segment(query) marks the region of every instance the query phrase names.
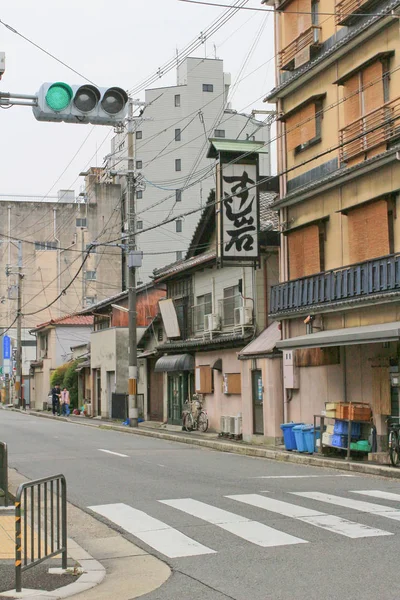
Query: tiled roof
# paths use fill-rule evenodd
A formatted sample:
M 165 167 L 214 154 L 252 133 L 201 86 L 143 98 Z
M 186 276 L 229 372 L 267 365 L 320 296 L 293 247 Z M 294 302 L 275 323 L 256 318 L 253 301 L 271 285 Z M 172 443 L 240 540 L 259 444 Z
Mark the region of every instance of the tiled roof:
M 203 263 L 211 261 L 216 259 L 216 255 L 215 251 L 211 251 L 191 258 L 187 260 L 178 261 L 160 269 L 154 271 L 154 279 L 157 280 L 165 277 L 172 274 L 181 272 Z
M 88 326 L 93 325 L 93 319 L 94 319 L 92 315 L 66 315 L 68 316 L 57 318 L 59 319 L 53 319 L 47 322 L 41 324 L 34 328 L 33 331 L 44 328 L 50 326 L 58 325 L 67 326 Z
M 157 350 L 160 352 L 167 352 L 170 350 L 186 349 L 204 347 L 213 347 L 217 348 L 225 345 L 226 344 L 230 347 L 248 343 L 253 336 L 252 332 L 247 333 L 243 336 L 241 332 L 224 334 L 217 337 L 213 337 L 212 339 L 207 339 L 202 337 L 175 341 L 170 341 L 164 344 L 157 346 Z

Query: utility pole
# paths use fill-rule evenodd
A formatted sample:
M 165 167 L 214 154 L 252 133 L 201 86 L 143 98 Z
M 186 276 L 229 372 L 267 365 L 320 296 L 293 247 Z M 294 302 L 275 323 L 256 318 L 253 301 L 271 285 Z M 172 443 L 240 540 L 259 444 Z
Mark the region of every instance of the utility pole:
M 138 427 L 137 384 L 137 345 L 136 324 L 137 320 L 136 303 L 136 266 L 139 266 L 137 261 L 135 236 L 136 232 L 135 197 L 134 151 L 134 135 L 133 116 L 134 106 L 133 101 L 130 97 L 129 101 L 128 118 L 128 171 L 126 177 L 127 185 L 128 207 L 128 238 L 127 242 L 128 258 L 128 280 L 129 332 L 128 355 L 129 353 L 128 392 L 129 396 L 128 403 L 128 409 L 129 423 L 130 427 Z
M 17 337 L 16 360 L 16 378 L 15 389 L 17 396 L 18 408 L 21 408 L 22 400 L 21 395 L 22 373 L 22 300 L 22 281 L 23 277 L 22 270 L 22 240 L 17 242 L 18 246 L 18 270 L 17 274 L 18 278 L 17 291 Z

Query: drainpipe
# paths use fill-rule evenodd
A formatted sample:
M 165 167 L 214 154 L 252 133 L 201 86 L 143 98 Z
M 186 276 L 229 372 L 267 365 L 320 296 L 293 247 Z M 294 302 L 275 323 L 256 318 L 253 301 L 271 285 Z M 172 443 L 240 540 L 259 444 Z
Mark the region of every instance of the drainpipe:
M 56 216 L 57 210 L 54 206 L 53 211 L 53 233 L 54 239 L 57 243 L 57 295 L 60 295 L 61 289 L 61 245 L 60 241 L 57 237 L 57 218 Z M 61 317 L 61 296 L 58 300 L 58 316 Z
M 8 265 L 11 266 L 11 205 L 8 205 L 8 209 L 7 207 L 8 213 Z

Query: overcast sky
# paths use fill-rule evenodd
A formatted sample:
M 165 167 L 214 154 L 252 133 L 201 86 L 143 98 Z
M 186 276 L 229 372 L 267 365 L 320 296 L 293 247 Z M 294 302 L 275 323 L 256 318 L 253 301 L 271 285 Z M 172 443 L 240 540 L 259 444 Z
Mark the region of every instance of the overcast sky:
M 44 0 L 13 0 L 2 4 L 0 19 L 53 54 L 97 84 L 103 86 L 118 85 L 128 90 L 149 76 L 196 37 L 226 9 L 191 4 L 174 0 Z M 78 193 L 83 182 L 78 173 L 91 166 L 101 166 L 105 155 L 110 151 L 111 128 L 98 126 L 91 132 L 92 125 L 36 122 L 30 107 L 14 107 L 7 110 L 0 110 L 0 194 L 56 194 L 58 189 L 74 189 Z M 224 60 L 224 71 L 232 73 L 232 83 L 258 69 L 239 84 L 231 100 L 233 108 L 250 112 L 253 108 L 266 109 L 261 97 L 274 86 L 273 41 L 273 15 L 241 10 L 193 55 L 220 58 Z M 43 82 L 65 81 L 71 84 L 85 83 L 81 78 L 0 24 L 0 51 L 6 52 L 6 72 L 0 83 L 0 91 L 34 94 Z M 153 87 L 175 84 L 175 70 L 156 82 Z M 249 53 L 262 26 L 261 39 L 248 59 Z M 260 0 L 250 0 L 248 6 L 261 7 Z M 233 0 L 222 1 L 231 4 Z

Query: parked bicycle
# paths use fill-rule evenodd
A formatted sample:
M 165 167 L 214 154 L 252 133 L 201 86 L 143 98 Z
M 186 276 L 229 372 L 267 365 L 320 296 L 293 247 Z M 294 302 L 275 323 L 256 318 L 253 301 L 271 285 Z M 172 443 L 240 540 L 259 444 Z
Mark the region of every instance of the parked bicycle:
M 389 430 L 388 437 L 388 449 L 389 453 L 390 461 L 393 467 L 400 467 L 400 417 L 390 417 L 387 421 Z
M 183 413 L 182 418 L 182 426 L 184 431 L 189 431 L 198 430 L 204 433 L 208 430 L 208 419 L 207 412 L 203 409 L 202 404 L 200 397 L 196 394 L 194 394 L 191 401 L 188 399 L 185 403 L 186 408 Z

